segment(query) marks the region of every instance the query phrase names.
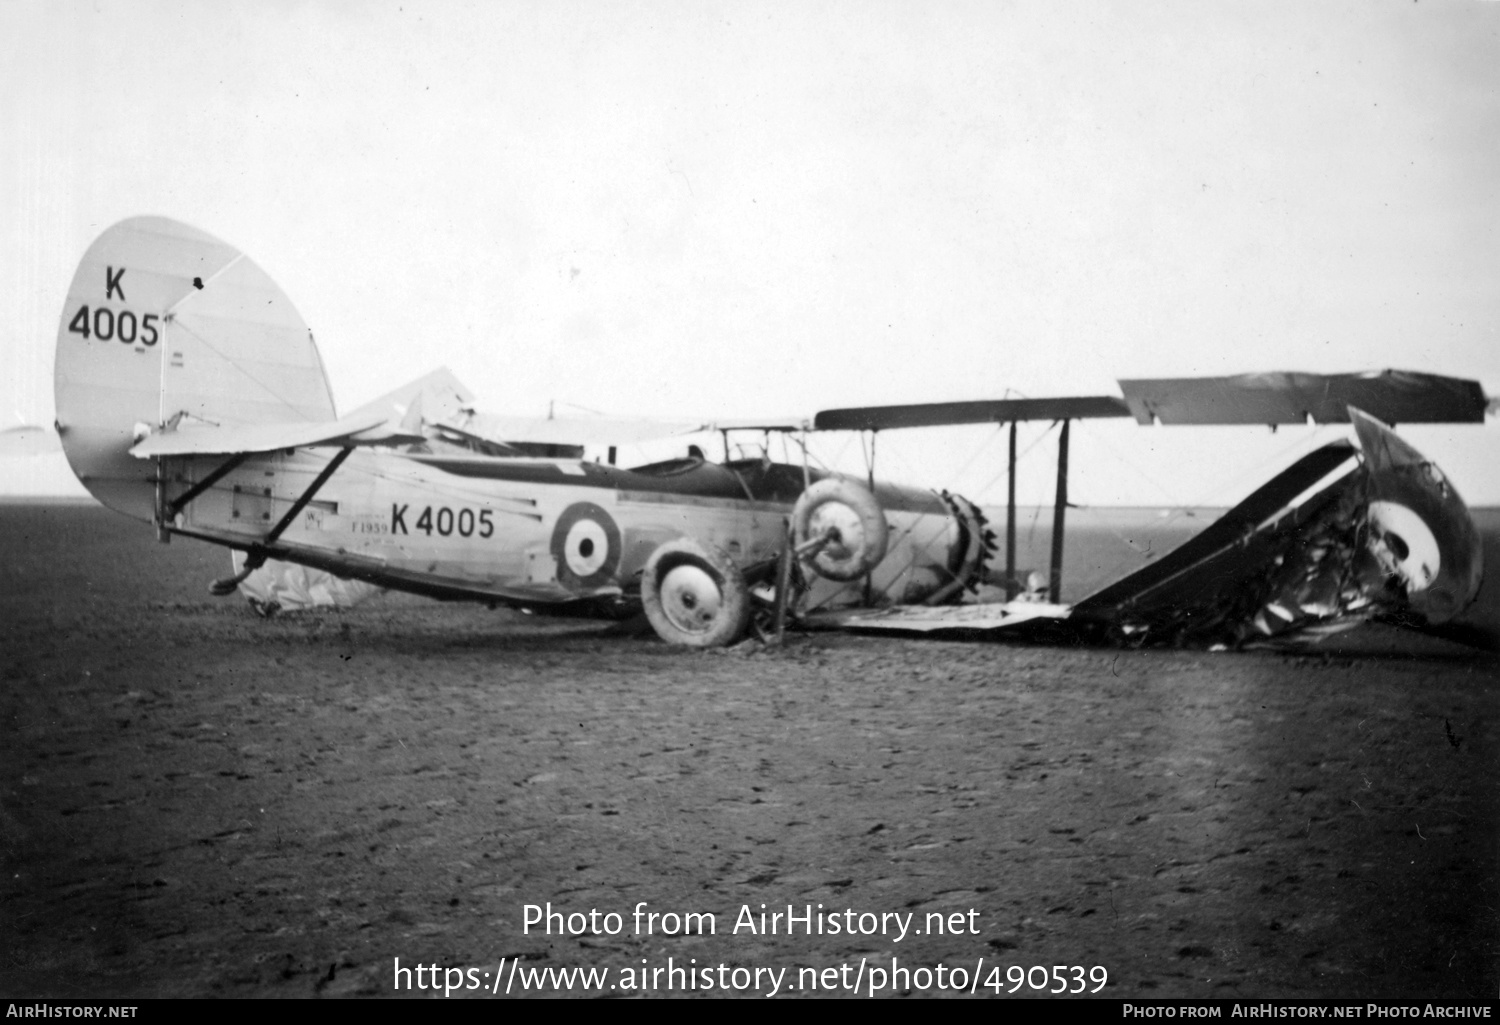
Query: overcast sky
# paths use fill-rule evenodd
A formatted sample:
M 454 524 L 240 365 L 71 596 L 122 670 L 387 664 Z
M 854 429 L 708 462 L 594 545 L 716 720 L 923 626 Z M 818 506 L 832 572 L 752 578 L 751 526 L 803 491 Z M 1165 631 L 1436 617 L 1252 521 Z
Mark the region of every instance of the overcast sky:
M 148 212 L 186 221 L 243 249 L 281 284 L 315 332 L 341 410 L 446 364 L 496 413 L 545 414 L 549 401 L 615 414 L 765 416 L 852 405 L 1025 395 L 1114 393 L 1115 377 L 1404 368 L 1478 378 L 1500 390 L 1500 2 L 830 3 L 8 3 L 0 4 L 0 295 L 3 422 L 52 422 L 51 360 L 66 288 L 83 250 L 112 222 Z M 1202 501 L 1308 437 L 1306 430 L 1140 428 L 1096 423 L 1076 435 L 1074 494 L 1086 502 Z M 973 492 L 992 480 L 1003 450 L 991 430 L 880 439 L 894 476 L 943 472 Z M 1409 431 L 1473 502 L 1500 502 L 1500 426 Z M 1032 461 L 1038 498 L 1048 486 L 1050 443 Z

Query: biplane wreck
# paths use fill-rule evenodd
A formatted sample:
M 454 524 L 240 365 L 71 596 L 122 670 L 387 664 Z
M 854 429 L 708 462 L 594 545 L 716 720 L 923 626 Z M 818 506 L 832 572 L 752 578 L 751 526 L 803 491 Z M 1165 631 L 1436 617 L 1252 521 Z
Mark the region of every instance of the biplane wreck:
M 828 410 L 806 420 L 677 425 L 677 429 L 725 432 L 726 460 L 717 464 L 697 455 L 631 468 L 583 460 L 583 444 L 621 443 L 659 429 L 635 423 L 484 418 L 452 375 L 438 371 L 342 416 L 337 415 L 312 334 L 281 290 L 245 255 L 201 231 L 167 219 L 144 217 L 115 224 L 89 247 L 72 282 L 59 330 L 56 361 L 57 426 L 70 466 L 105 506 L 154 524 L 162 541 L 178 535 L 234 548 L 237 573 L 213 584 L 214 593 L 271 593 L 276 574 L 319 573 L 330 601 L 353 600 L 365 586 L 572 614 L 643 615 L 670 642 L 698 646 L 732 644 L 750 629 L 777 630 L 787 621 L 855 628 L 1057 634 L 1127 643 L 1238 645 L 1257 639 L 1310 638 L 1376 617 L 1430 630 L 1456 621 L 1479 591 L 1484 557 L 1472 517 L 1441 471 L 1393 433 L 1392 423 L 1484 421 L 1487 400 L 1477 382 L 1400 372 L 1120 382 L 1123 395 Z M 1070 423 L 1073 419 L 1128 416 L 1147 424 L 1352 422 L 1360 446 L 1339 441 L 1306 455 L 1185 545 L 1070 606 L 1059 604 Z M 959 496 L 764 459 L 727 459 L 729 431 L 879 430 L 982 422 L 1011 424 L 1011 490 L 1004 544 L 980 507 Z M 974 602 L 981 583 L 999 578 L 1015 597 L 1015 423 L 1039 418 L 1061 424 L 1049 601 Z

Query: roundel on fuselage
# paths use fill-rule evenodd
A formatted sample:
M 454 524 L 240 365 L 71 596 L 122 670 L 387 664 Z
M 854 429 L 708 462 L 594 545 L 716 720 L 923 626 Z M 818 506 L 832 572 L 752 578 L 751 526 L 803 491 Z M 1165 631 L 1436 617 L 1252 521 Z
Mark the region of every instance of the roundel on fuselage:
M 610 514 L 594 503 L 580 502 L 567 507 L 559 518 L 552 534 L 550 549 L 556 561 L 558 580 L 568 587 L 589 588 L 603 586 L 611 581 L 618 569 L 621 553 L 621 533 Z

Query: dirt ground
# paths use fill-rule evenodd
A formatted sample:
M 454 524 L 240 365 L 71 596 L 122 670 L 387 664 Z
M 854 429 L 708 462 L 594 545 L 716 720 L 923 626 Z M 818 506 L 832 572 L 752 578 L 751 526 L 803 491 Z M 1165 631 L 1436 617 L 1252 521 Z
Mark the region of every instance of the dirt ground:
M 1102 966 L 1113 997 L 1423 997 L 1494 1001 L 1500 981 L 1497 935 L 1497 660 L 1439 646 L 1420 658 L 1372 651 L 1309 656 L 1059 649 L 826 635 L 796 636 L 785 648 L 699 653 L 600 633 L 600 626 L 392 596 L 351 611 L 259 621 L 241 600 L 209 598 L 205 583 L 225 570 L 224 552 L 191 543 L 155 544 L 150 529 L 94 507 L 0 506 L 0 995 L 17 996 L 392 995 L 395 963 L 472 969 L 487 995 L 498 971 L 608 967 L 604 993 L 642 967 L 787 968 L 781 992 L 796 994 L 799 968 L 877 969 L 963 967 L 983 994 L 1013 966 Z M 863 913 L 960 915 L 958 934 L 793 935 L 731 932 L 742 905 Z M 621 929 L 576 936 L 522 931 L 526 904 L 621 915 Z M 659 913 L 715 913 L 715 935 L 637 935 L 631 915 L 638 902 Z M 895 991 L 937 994 L 916 975 Z

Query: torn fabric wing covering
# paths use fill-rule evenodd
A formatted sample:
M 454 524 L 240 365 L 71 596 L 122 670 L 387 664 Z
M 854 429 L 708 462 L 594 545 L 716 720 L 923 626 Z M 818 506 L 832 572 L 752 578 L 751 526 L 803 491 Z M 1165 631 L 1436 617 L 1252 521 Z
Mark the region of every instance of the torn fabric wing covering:
M 1215 574 L 1203 571 L 1205 565 L 1230 550 L 1245 546 L 1263 525 L 1290 511 L 1296 498 L 1348 463 L 1351 470 L 1356 450 L 1346 442 L 1335 442 L 1310 452 L 1241 502 L 1192 539 L 1150 564 L 1078 602 L 1074 613 L 1084 616 L 1116 615 L 1129 611 L 1147 616 L 1152 608 L 1175 605 L 1212 603 L 1224 584 Z
M 1441 633 L 1476 599 L 1482 578 L 1482 543 L 1468 510 L 1440 470 L 1383 424 L 1353 408 L 1345 414 L 1355 424 L 1363 459 L 1349 442 L 1337 441 L 1307 454 L 1185 544 L 1072 606 L 1011 603 L 825 611 L 808 616 L 809 625 L 868 631 L 990 633 L 1008 636 L 1105 640 L 1123 644 L 1228 647 L 1308 643 L 1375 618 Z
M 850 611 L 830 623 L 830 614 L 819 614 L 812 625 L 837 625 L 846 629 L 915 632 L 987 632 L 1016 637 L 1061 630 L 1072 636 L 1132 644 L 1234 645 L 1314 627 L 1355 625 L 1375 604 L 1361 589 L 1367 581 L 1352 578 L 1363 522 L 1363 491 L 1353 445 L 1336 442 L 1307 454 L 1187 543 L 1073 606 L 1013 602 L 997 605 Z M 1395 594 L 1380 608 L 1394 608 Z
M 351 607 L 381 592 L 382 588 L 370 583 L 341 578 L 327 572 L 277 560 L 268 560 L 240 583 L 237 587 L 259 614 L 270 615 L 279 611 L 293 611 L 318 607 Z M 244 568 L 247 556 L 243 551 L 231 552 L 234 575 L 238 575 Z
M 1132 642 L 1239 646 L 1259 641 L 1313 639 L 1370 619 L 1383 618 L 1418 627 L 1440 626 L 1456 618 L 1476 598 L 1482 577 L 1482 547 L 1469 511 L 1438 468 L 1377 420 L 1351 407 L 1345 415 L 1355 423 L 1363 454 L 1362 463 L 1352 467 L 1349 446 L 1341 441 L 1308 454 L 1192 540 L 1155 563 L 1096 593 L 1073 607 L 1074 618 L 1103 627 L 1116 639 Z
M 1161 561 L 1090 597 L 1073 609 L 1076 618 L 1105 626 L 1110 637 L 1134 643 L 1237 647 L 1259 639 L 1288 637 L 1309 628 L 1343 628 L 1398 608 L 1402 595 L 1390 587 L 1366 546 L 1366 476 L 1361 469 L 1344 469 L 1348 448 L 1341 444 L 1312 452 L 1204 532 Z M 1299 487 L 1320 464 L 1336 463 L 1331 473 L 1322 475 L 1311 495 Z M 1261 520 L 1265 506 L 1279 497 L 1285 502 Z

